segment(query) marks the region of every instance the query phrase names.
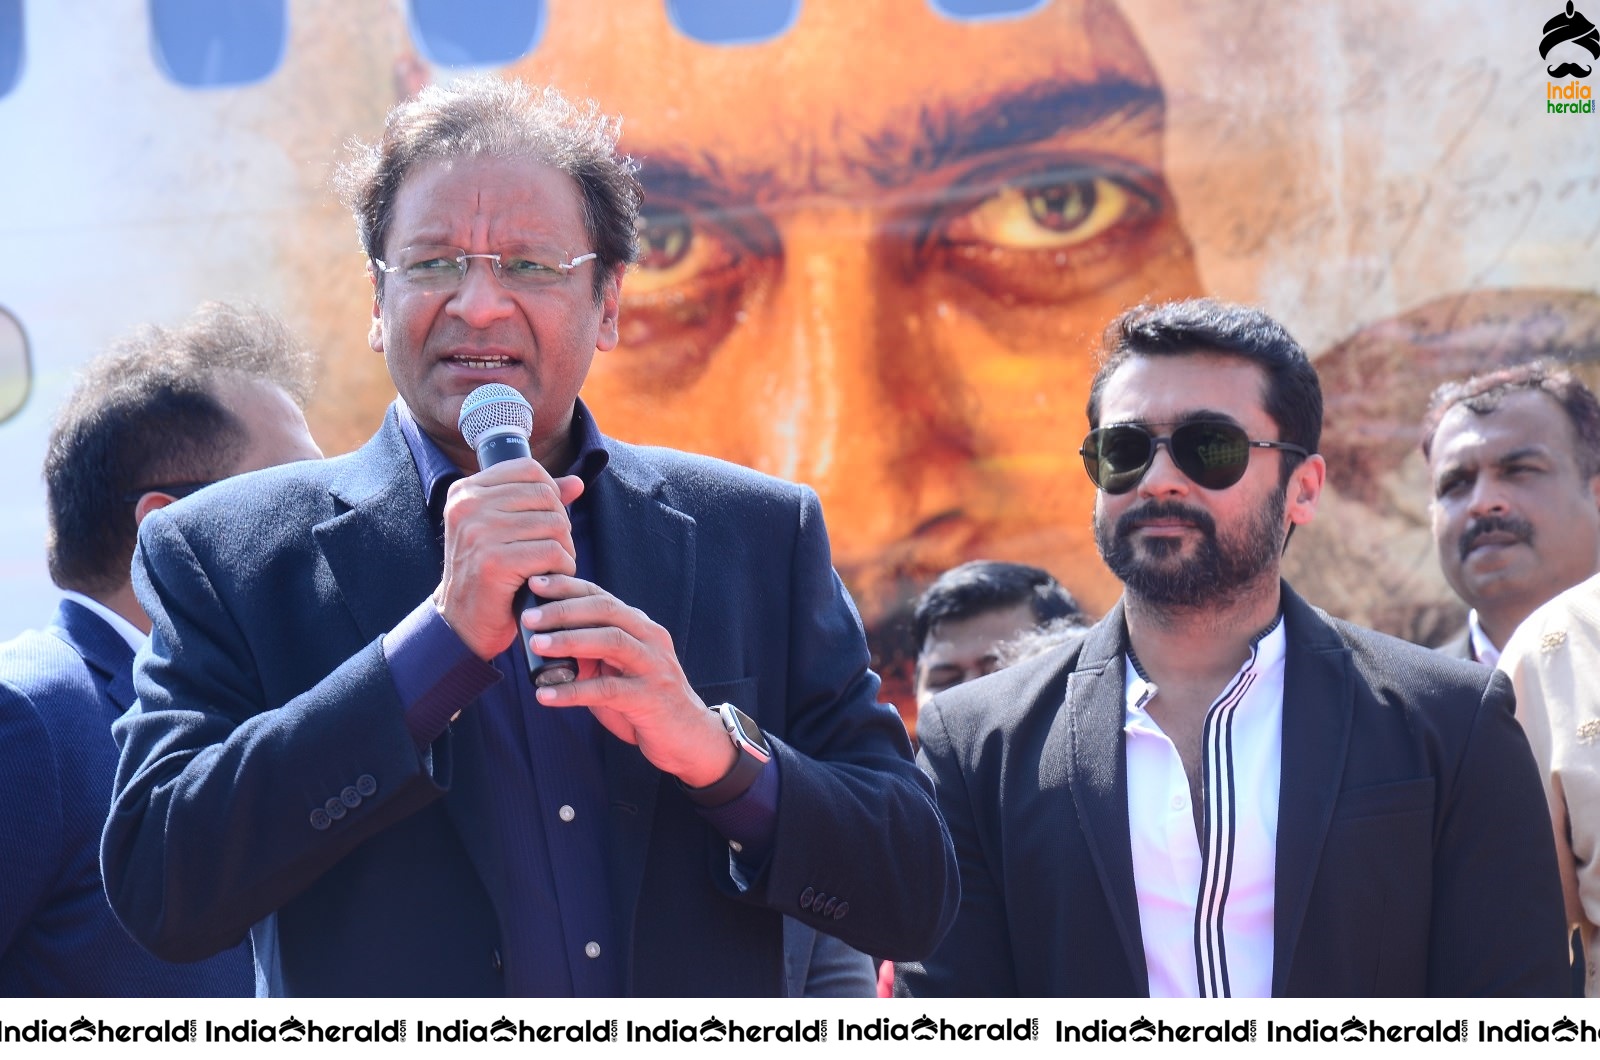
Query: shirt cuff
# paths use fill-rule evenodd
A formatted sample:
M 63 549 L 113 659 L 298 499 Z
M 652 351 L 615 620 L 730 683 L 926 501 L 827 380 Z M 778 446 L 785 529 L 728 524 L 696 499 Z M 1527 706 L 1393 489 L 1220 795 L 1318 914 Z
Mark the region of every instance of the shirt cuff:
M 695 807 L 698 813 L 729 841 L 734 879 L 745 890 L 764 867 L 769 858 L 775 837 L 780 784 L 779 760 L 774 756 L 763 766 L 759 775 L 746 791 L 728 803 L 713 807 Z
M 478 658 L 442 618 L 431 598 L 425 599 L 382 639 L 382 650 L 405 712 L 405 724 L 419 750 L 426 748 L 441 736 L 452 719 L 502 677 L 496 667 Z

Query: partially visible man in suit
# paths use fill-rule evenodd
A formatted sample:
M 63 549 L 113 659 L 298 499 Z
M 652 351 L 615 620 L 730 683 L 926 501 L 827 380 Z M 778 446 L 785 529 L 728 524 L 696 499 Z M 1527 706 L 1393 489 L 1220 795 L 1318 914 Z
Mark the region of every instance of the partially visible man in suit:
M 1600 401 L 1571 371 L 1533 361 L 1444 384 L 1433 393 L 1424 422 L 1421 446 L 1433 486 L 1432 525 L 1441 567 L 1448 582 L 1469 609 L 1467 628 L 1440 648 L 1448 654 L 1493 666 L 1517 626 L 1540 605 L 1600 570 Z
M 1091 386 L 1083 461 L 1098 490 L 1093 522 L 1102 555 L 1126 588 L 1122 600 L 1077 648 L 1047 654 L 935 697 L 921 720 L 922 750 L 956 843 L 964 896 L 955 926 L 932 959 L 903 967 L 900 988 L 914 994 L 1230 996 L 1560 995 L 1566 973 L 1560 891 L 1540 785 L 1526 742 L 1511 715 L 1505 677 L 1330 618 L 1303 601 L 1279 579 L 1280 557 L 1292 529 L 1312 519 L 1323 485 L 1320 383 L 1303 350 L 1281 326 L 1255 309 L 1197 300 L 1128 311 L 1107 329 L 1103 362 Z
M 202 502 L 153 515 L 141 528 L 135 582 L 156 631 L 137 675 L 138 706 L 116 726 L 123 756 L 102 849 L 109 899 L 126 925 L 158 954 L 207 955 L 251 932 L 261 984 L 274 995 L 776 995 L 785 992 L 784 914 L 866 952 L 904 959 L 928 954 L 955 913 L 957 874 L 948 837 L 895 711 L 879 703 L 860 620 L 834 569 L 818 501 L 811 490 L 706 458 L 607 439 L 579 397 L 595 354 L 617 346 L 620 290 L 637 248 L 640 191 L 634 163 L 616 153 L 617 122 L 552 90 L 481 78 L 425 91 L 391 112 L 382 137 L 344 171 L 374 290 L 370 346 L 383 355 L 400 395 L 371 441 L 354 455 L 221 485 Z M 487 382 L 514 387 L 532 407 L 532 456 L 483 469 L 457 426 L 466 395 Z M 534 686 L 528 654 L 577 659 L 575 682 Z M 513 605 L 524 585 L 542 599 L 524 610 Z
M 151 627 L 129 584 L 137 524 L 147 515 L 221 478 L 288 461 L 321 458 L 300 410 L 310 387 L 311 357 L 276 319 L 256 310 L 209 303 L 179 329 L 147 328 L 91 363 L 56 418 L 46 460 L 50 574 L 65 595 L 48 627 L 0 645 L 0 796 L 5 808 L 0 836 L 0 994 L 67 996 L 247 996 L 254 992 L 249 950 L 243 947 L 188 966 L 168 963 L 144 953 L 117 922 L 105 899 L 98 862 L 99 837 L 108 810 L 117 755 L 110 724 L 133 703 L 133 662 Z

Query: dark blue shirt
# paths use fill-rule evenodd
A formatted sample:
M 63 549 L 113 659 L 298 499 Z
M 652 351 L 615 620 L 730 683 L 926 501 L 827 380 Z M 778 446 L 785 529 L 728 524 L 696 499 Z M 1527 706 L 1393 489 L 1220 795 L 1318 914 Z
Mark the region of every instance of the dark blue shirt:
M 507 993 L 518 996 L 618 996 L 625 992 L 627 970 L 620 965 L 610 915 L 605 826 L 608 807 L 604 773 L 603 741 L 614 739 L 585 708 L 545 708 L 535 700 L 520 637 L 490 664 L 479 660 L 449 628 L 429 598 L 384 638 L 384 652 L 407 712 L 407 724 L 420 749 L 426 750 L 459 712 L 478 700 L 495 818 L 504 857 L 506 895 L 516 896 L 500 908 Z M 701 812 L 741 852 L 735 864 L 748 876 L 768 857 L 776 823 L 778 769 L 771 762 L 752 789 L 728 805 Z M 419 472 L 430 518 L 442 541 L 444 504 L 449 485 L 463 474 L 420 429 L 402 401 L 397 402 L 400 426 Z M 575 407 L 573 430 L 578 455 L 562 474 L 579 476 L 588 488 L 610 460 L 592 416 L 580 400 Z M 580 579 L 595 581 L 596 561 L 592 506 L 588 489 L 568 510 Z

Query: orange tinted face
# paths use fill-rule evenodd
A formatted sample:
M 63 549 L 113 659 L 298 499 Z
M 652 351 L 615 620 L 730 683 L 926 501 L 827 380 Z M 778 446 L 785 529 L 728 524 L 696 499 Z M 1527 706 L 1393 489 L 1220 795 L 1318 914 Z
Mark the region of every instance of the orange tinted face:
M 629 274 L 621 307 L 619 348 L 596 361 L 584 392 L 606 429 L 623 437 L 713 454 L 814 486 L 822 496 L 838 564 L 882 653 L 914 594 L 942 570 L 977 556 L 1039 563 L 1093 606 L 1108 605 L 1117 587 L 1094 556 L 1090 490 L 1075 453 L 1099 329 L 1129 303 L 1196 294 L 1199 279 L 1161 171 L 1163 98 L 1145 57 L 1119 14 L 1102 3 L 1056 0 L 1032 17 L 967 24 L 935 15 L 925 0 L 807 0 L 792 30 L 768 44 L 723 47 L 694 43 L 669 26 L 660 0 L 637 0 L 584 8 L 554 7 L 544 42 L 513 73 L 591 94 L 624 120 L 623 146 L 642 161 L 647 198 L 643 262 Z M 911 645 L 896 645 L 885 676 L 904 707 Z M 619 56 L 617 40 L 641 42 Z

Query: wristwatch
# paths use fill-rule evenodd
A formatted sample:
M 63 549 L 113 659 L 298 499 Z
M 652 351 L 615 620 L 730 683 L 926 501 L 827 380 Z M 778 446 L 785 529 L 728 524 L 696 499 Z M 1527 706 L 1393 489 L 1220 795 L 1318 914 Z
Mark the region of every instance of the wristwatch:
M 695 788 L 680 784 L 683 791 L 690 799 L 701 806 L 712 807 L 723 805 L 743 794 L 754 784 L 762 769 L 772 756 L 770 747 L 756 722 L 730 703 L 723 703 L 708 708 L 718 716 L 735 749 L 737 757 L 733 766 L 722 778 L 705 787 Z

